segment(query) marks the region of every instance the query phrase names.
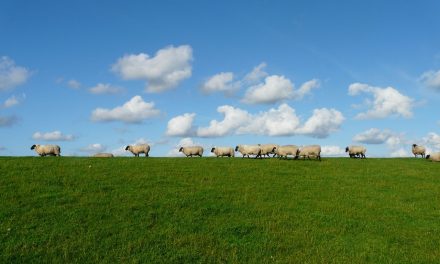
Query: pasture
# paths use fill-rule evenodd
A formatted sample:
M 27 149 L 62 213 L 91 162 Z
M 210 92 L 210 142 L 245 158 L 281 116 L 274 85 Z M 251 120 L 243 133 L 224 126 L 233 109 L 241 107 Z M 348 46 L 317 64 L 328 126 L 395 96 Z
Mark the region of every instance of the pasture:
M 69 262 L 82 263 L 95 262 L 172 263 L 383 263 L 438 263 L 440 256 L 440 164 L 420 159 L 371 159 L 323 158 L 322 162 L 269 159 L 258 160 L 235 158 L 139 158 L 9 157 L 0 157 L 0 262 Z

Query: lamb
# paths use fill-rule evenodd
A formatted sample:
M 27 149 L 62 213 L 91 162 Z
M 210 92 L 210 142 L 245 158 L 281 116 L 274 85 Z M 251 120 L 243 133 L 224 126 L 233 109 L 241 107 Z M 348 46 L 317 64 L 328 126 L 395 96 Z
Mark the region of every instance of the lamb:
M 275 152 L 280 158 L 285 157 L 287 160 L 288 156 L 289 155 L 296 156 L 298 149 L 299 148 L 295 145 L 286 145 L 282 146 L 278 146 L 273 148 L 273 152 Z
M 433 153 L 426 155 L 426 159 L 433 161 L 435 161 L 440 162 L 440 152 L 435 152 L 437 153 Z
M 43 145 L 33 144 L 30 149 L 33 150 L 35 149 L 36 153 L 37 153 L 42 157 L 49 155 L 52 156 L 60 156 L 61 150 L 59 146 L 57 145 Z
M 319 160 L 321 160 L 320 154 L 321 152 L 321 146 L 317 145 L 308 145 L 310 146 L 305 146 L 297 150 L 296 157 L 297 158 L 302 156 L 305 160 L 306 155 L 310 160 L 310 156 L 314 156 L 315 157 Z
M 366 152 L 366 148 L 363 146 L 348 146 L 347 148 L 346 146 L 345 152 L 348 152 L 350 157 L 351 158 L 355 158 L 360 156 L 362 158 L 366 158 L 365 154 Z
M 139 145 L 130 145 L 126 146 L 125 150 L 127 151 L 128 150 L 133 153 L 136 157 L 139 157 L 140 152 L 145 154 L 145 157 L 149 157 L 150 146 L 147 144 L 141 144 Z
M 425 157 L 425 153 L 426 151 L 425 147 L 421 146 L 416 145 L 418 144 L 413 144 L 412 147 L 412 152 L 416 158 L 418 156 L 416 155 L 421 155 L 423 159 Z
M 111 153 L 98 153 L 94 155 L 92 156 L 94 157 L 113 157 L 115 156 Z
M 258 145 L 238 145 L 237 147 L 236 145 L 235 151 L 238 151 L 243 155 L 243 159 L 246 155 L 249 159 L 250 155 L 256 155 L 255 158 L 261 157 L 261 147 Z
M 211 150 L 211 152 L 215 154 L 218 157 L 223 157 L 225 156 L 230 157 L 234 157 L 235 155 L 234 149 L 231 147 L 213 147 Z
M 269 157 L 271 156 L 268 154 L 273 154 L 273 157 L 275 157 L 276 153 L 275 154 L 274 148 L 278 147 L 280 145 L 272 144 L 257 144 L 260 146 L 261 150 L 261 156 L 267 155 Z
M 190 146 L 188 147 L 181 147 L 179 150 L 179 152 L 183 152 L 187 157 L 191 157 L 195 155 L 196 156 L 202 157 L 204 149 L 200 146 Z

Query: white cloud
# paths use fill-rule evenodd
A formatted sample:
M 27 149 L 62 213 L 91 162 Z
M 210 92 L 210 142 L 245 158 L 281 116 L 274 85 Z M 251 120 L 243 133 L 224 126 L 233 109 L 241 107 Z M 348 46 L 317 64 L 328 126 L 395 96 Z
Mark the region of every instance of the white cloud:
M 338 146 L 322 146 L 321 151 L 321 155 L 326 156 L 345 156 L 345 149 Z
M 96 86 L 89 88 L 89 91 L 90 93 L 99 95 L 102 94 L 118 94 L 123 92 L 124 90 L 123 88 L 109 84 L 98 83 Z
M 246 92 L 242 102 L 250 104 L 270 104 L 281 101 L 291 99 L 301 99 L 313 89 L 319 87 L 319 80 L 314 79 L 305 83 L 297 90 L 294 89 L 294 84 L 288 79 L 283 76 L 275 75 L 267 76 L 263 82 L 250 87 Z
M 121 106 L 116 107 L 112 109 L 96 108 L 92 113 L 91 117 L 92 121 L 98 122 L 119 121 L 127 123 L 139 123 L 146 119 L 150 118 L 155 117 L 160 114 L 159 110 L 154 108 L 154 102 L 150 102 L 148 103 L 143 100 L 142 97 L 137 95 L 132 98 Z
M 436 133 L 432 132 L 429 132 L 427 136 L 422 139 L 422 142 L 428 146 L 430 148 L 435 151 L 440 151 L 440 135 Z
M 191 61 L 193 60 L 192 49 L 189 45 L 183 45 L 177 47 L 169 46 L 160 50 L 152 57 L 145 53 L 126 55 L 118 60 L 112 67 L 112 71 L 119 75 L 126 80 L 145 80 L 149 83 L 146 88 L 146 92 L 157 93 L 174 88 L 184 80 L 190 77 L 192 73 Z
M 185 113 L 185 114 L 177 116 L 169 120 L 168 122 L 166 134 L 168 136 L 188 136 L 192 134 L 194 132 L 192 124 L 196 115 L 195 113 Z
M 0 105 L 0 108 L 9 108 L 17 105 L 26 98 L 25 94 L 21 94 L 23 95 L 18 97 L 14 95 L 7 99 L 4 103 Z
M 386 129 L 382 131 L 376 128 L 372 128 L 370 129 L 354 136 L 353 141 L 361 143 L 370 144 L 382 144 L 386 142 L 395 135 L 392 131 Z
M 268 66 L 264 62 L 258 65 L 259 66 L 254 67 L 254 69 L 244 77 L 244 81 L 251 84 L 256 83 L 260 81 L 267 76 L 268 76 L 268 73 L 263 70 Z
M 14 61 L 7 57 L 0 57 L 0 91 L 4 91 L 8 90 L 25 83 L 27 81 L 31 74 L 29 70 L 25 68 L 20 66 L 16 66 Z
M 45 133 L 39 132 L 35 132 L 32 136 L 32 137 L 34 140 L 53 141 L 72 141 L 76 138 L 72 135 L 66 135 L 59 131 L 55 131 L 51 132 L 47 132 Z
M 373 102 L 367 101 L 367 105 L 371 108 L 366 112 L 360 113 L 355 117 L 358 119 L 376 119 L 385 118 L 391 116 L 401 116 L 405 118 L 409 118 L 413 115 L 412 110 L 414 104 L 414 100 L 400 93 L 399 91 L 392 87 L 383 88 L 370 86 L 366 84 L 358 83 L 354 83 L 349 86 L 349 95 L 354 96 L 360 94 L 361 92 L 368 93 L 372 94 L 374 98 Z
M 390 157 L 406 157 L 410 156 L 410 152 L 405 149 L 401 147 L 396 150 L 395 150 L 390 153 Z
M 241 126 L 237 131 L 238 134 L 256 134 L 274 136 L 283 136 L 292 135 L 296 133 L 298 128 L 300 124 L 300 121 L 295 112 L 295 110 L 286 104 L 281 104 L 277 109 L 273 108 L 270 109 L 266 112 L 261 112 L 258 114 L 252 116 L 249 120 L 248 124 Z
M 81 87 L 81 83 L 78 81 L 74 79 L 72 79 L 68 81 L 67 84 L 69 88 L 76 89 L 80 89 Z
M 90 144 L 87 146 L 80 149 L 81 151 L 91 153 L 97 153 L 105 151 L 107 148 L 107 147 L 99 143 L 93 143 L 95 144 Z
M 221 121 L 214 120 L 210 121 L 210 125 L 207 127 L 200 127 L 197 131 L 197 135 L 201 137 L 219 137 L 224 136 L 232 133 L 236 129 L 245 124 L 249 122 L 251 117 L 247 111 L 227 105 L 224 105 L 217 108 L 217 112 L 218 112 L 224 115 L 224 119 Z
M 303 127 L 298 130 L 299 133 L 319 138 L 325 138 L 331 133 L 339 130 L 340 127 L 345 119 L 342 113 L 334 109 L 320 108 L 322 109 L 315 109 L 312 116 L 307 120 Z
M 428 71 L 422 74 L 420 78 L 419 79 L 426 87 L 439 91 L 440 91 L 440 70 L 436 71 Z
M 208 127 L 200 127 L 197 131 L 197 136 L 204 137 L 219 137 L 231 134 L 250 134 L 276 136 L 285 136 L 298 134 L 302 134 L 321 138 L 326 137 L 331 133 L 338 130 L 344 119 L 341 113 L 333 109 L 315 109 L 314 114 L 301 126 L 300 118 L 296 115 L 295 110 L 286 104 L 282 104 L 277 108 L 272 108 L 265 112 L 261 112 L 256 114 L 251 114 L 244 110 L 227 105 L 221 106 L 216 109 L 220 113 L 225 117 L 222 121 L 212 120 Z
M 222 72 L 220 73 L 215 75 L 211 77 L 202 84 L 200 88 L 204 93 L 208 94 L 216 92 L 223 92 L 227 95 L 230 95 L 240 88 L 240 83 L 241 82 L 237 81 L 234 82 L 234 74 L 231 72 Z
M 15 116 L 0 116 L 0 127 L 9 127 L 17 123 L 18 122 L 18 118 Z

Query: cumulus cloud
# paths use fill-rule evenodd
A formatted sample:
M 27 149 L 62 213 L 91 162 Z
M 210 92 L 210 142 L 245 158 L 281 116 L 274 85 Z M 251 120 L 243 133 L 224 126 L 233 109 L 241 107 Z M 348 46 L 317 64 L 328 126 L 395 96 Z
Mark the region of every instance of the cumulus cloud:
M 9 108 L 17 105 L 21 103 L 25 98 L 26 97 L 25 94 L 21 94 L 23 95 L 17 97 L 17 96 L 14 95 L 9 98 L 3 103 L 0 106 L 0 108 Z
M 405 149 L 409 149 L 410 143 L 405 137 L 404 133 L 397 133 L 392 131 L 388 129 L 381 130 L 376 128 L 372 128 L 358 134 L 353 137 L 353 141 L 361 143 L 370 144 L 386 144 L 386 145 L 390 151 L 390 157 L 405 157 L 409 155 L 409 152 Z
M 234 74 L 231 72 L 222 72 L 220 73 L 215 75 L 209 78 L 202 84 L 200 88 L 202 92 L 208 94 L 216 92 L 222 92 L 226 94 L 226 95 L 230 95 L 240 88 L 240 82 L 238 81 L 234 81 Z
M 143 100 L 141 96 L 137 95 L 132 98 L 121 106 L 116 107 L 112 109 L 98 108 L 93 111 L 91 116 L 91 120 L 95 122 L 99 122 L 120 121 L 126 123 L 140 123 L 144 120 L 150 118 L 158 116 L 161 112 L 159 110 L 154 108 L 154 102 L 150 102 L 148 103 Z
M 27 81 L 31 74 L 29 70 L 25 68 L 20 66 L 16 66 L 14 61 L 7 57 L 0 57 L 0 91 L 4 91 L 15 88 L 15 87 L 23 84 Z
M 193 59 L 191 46 L 186 45 L 176 47 L 169 46 L 160 50 L 152 57 L 145 53 L 125 55 L 121 58 L 112 66 L 111 70 L 126 80 L 146 80 L 148 84 L 146 87 L 146 91 L 152 93 L 159 93 L 173 88 L 180 84 L 184 80 L 190 77 L 192 73 L 191 63 Z
M 322 146 L 321 151 L 321 155 L 326 156 L 345 156 L 345 149 L 338 146 Z
M 434 132 L 430 132 L 427 136 L 422 139 L 423 144 L 428 146 L 430 148 L 435 151 L 440 151 L 440 135 Z
M 87 146 L 80 149 L 83 152 L 93 153 L 97 153 L 105 151 L 107 148 L 107 147 L 99 143 L 93 143 L 95 144 L 90 144 Z
M 266 68 L 267 64 L 263 62 L 264 63 L 259 64 L 258 66 L 254 67 L 254 69 L 244 77 L 244 81 L 248 83 L 253 84 L 258 82 L 267 76 L 268 76 L 268 74 L 264 69 Z
M 67 84 L 68 87 L 74 89 L 80 89 L 81 87 L 81 83 L 78 81 L 74 79 L 72 79 L 68 81 Z
M 320 108 L 322 109 L 315 109 L 312 116 L 307 120 L 303 127 L 298 130 L 299 133 L 319 138 L 326 138 L 329 134 L 338 130 L 345 119 L 342 113 L 334 109 Z
M 44 133 L 40 132 L 35 132 L 32 136 L 32 137 L 34 140 L 53 141 L 72 141 L 76 138 L 72 135 L 66 135 L 59 131 L 51 131 L 53 132 L 48 132 Z
M 18 122 L 18 118 L 17 117 L 13 115 L 14 116 L 0 116 L 0 127 L 9 127 L 17 123 Z
M 93 94 L 99 95 L 104 94 L 118 94 L 123 92 L 124 90 L 123 88 L 109 84 L 98 83 L 96 86 L 89 88 L 89 92 Z
M 436 71 L 428 71 L 422 74 L 419 79 L 426 87 L 433 89 L 437 91 L 440 91 L 440 70 Z
M 185 113 L 185 114 L 178 116 L 175 117 L 168 121 L 167 129 L 166 134 L 168 136 L 189 136 L 194 133 L 193 128 L 193 122 L 196 115 L 195 113 Z
M 212 120 L 208 127 L 200 127 L 197 131 L 197 136 L 204 137 L 219 137 L 231 134 L 250 134 L 276 136 L 285 136 L 298 134 L 302 134 L 321 138 L 326 137 L 331 133 L 338 130 L 344 119 L 343 115 L 339 111 L 332 109 L 316 109 L 311 117 L 301 126 L 300 118 L 296 115 L 295 110 L 286 104 L 282 104 L 277 108 L 272 108 L 265 112 L 261 112 L 256 114 L 251 114 L 244 110 L 227 105 L 218 107 L 217 111 L 225 116 L 222 121 Z
M 363 113 L 359 113 L 356 117 L 358 119 L 376 119 L 385 118 L 391 116 L 401 116 L 405 118 L 409 118 L 413 116 L 412 109 L 414 105 L 414 100 L 400 93 L 399 91 L 392 87 L 381 88 L 379 87 L 374 87 L 367 84 L 358 83 L 354 83 L 349 86 L 349 95 L 355 96 L 361 93 L 369 93 L 373 95 L 374 99 L 372 102 L 366 100 L 366 104 L 370 109 Z
M 248 88 L 242 100 L 242 102 L 249 104 L 270 104 L 281 101 L 291 99 L 301 99 L 307 94 L 314 88 L 319 87 L 319 81 L 315 79 L 307 82 L 302 85 L 299 89 L 295 90 L 294 85 L 291 81 L 283 76 L 276 75 L 272 75 L 265 78 L 264 82 L 255 85 Z

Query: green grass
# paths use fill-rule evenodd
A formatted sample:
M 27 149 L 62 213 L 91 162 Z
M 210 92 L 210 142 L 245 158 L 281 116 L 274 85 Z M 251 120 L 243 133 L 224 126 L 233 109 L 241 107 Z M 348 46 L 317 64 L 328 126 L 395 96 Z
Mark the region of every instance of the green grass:
M 268 159 L 263 160 L 215 158 L 62 158 L 49 157 L 9 158 L 3 156 L 0 160 L 0 262 L 66 262 L 217 263 L 365 263 L 438 263 L 440 259 L 440 164 L 420 159 L 368 159 L 364 160 L 343 158 L 325 159 L 321 162 Z

